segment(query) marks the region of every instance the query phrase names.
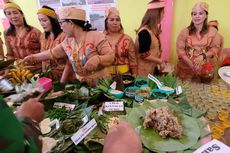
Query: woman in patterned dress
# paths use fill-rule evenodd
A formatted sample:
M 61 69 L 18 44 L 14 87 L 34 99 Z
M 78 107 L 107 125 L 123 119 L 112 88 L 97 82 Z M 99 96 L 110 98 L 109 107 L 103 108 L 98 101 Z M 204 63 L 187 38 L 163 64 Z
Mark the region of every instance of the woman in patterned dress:
M 63 71 L 65 77 L 69 77 L 69 70 L 71 67 L 74 72 L 76 77 L 79 81 L 88 83 L 89 85 L 94 86 L 97 84 L 98 79 L 103 78 L 110 75 L 106 72 L 106 66 L 110 66 L 114 60 L 114 54 L 104 34 L 96 31 L 90 31 L 91 26 L 86 20 L 86 14 L 85 10 L 79 9 L 75 7 L 62 7 L 59 12 L 59 22 L 63 31 L 67 36 L 63 42 L 51 50 L 42 52 L 38 54 L 29 56 L 25 58 L 24 62 L 29 62 L 34 60 L 38 60 L 38 61 L 51 59 L 62 58 L 67 56 L 70 64 L 67 65 L 69 69 L 65 68 L 64 73 Z
M 63 33 L 61 28 L 58 22 L 57 16 L 53 8 L 51 8 L 47 6 L 44 6 L 38 10 L 37 15 L 38 15 L 38 19 L 44 31 L 41 36 L 41 51 L 45 51 L 53 48 L 62 42 L 65 38 L 65 34 Z M 48 70 L 49 69 L 51 69 L 50 77 L 54 80 L 60 80 L 66 62 L 66 58 L 62 58 L 60 59 L 52 60 L 42 61 L 42 71 L 44 72 Z
M 200 72 L 202 68 L 202 65 L 208 61 L 215 65 L 219 54 L 221 49 L 222 41 L 222 40 L 215 27 L 211 26 L 209 26 L 207 22 L 208 16 L 208 4 L 204 2 L 199 2 L 194 5 L 191 15 L 192 16 L 192 20 L 190 25 L 182 30 L 179 35 L 176 42 L 176 48 L 178 56 L 177 73 L 180 78 L 184 80 L 187 80 L 196 79 Z
M 11 2 L 12 3 L 6 3 L 4 6 L 4 12 L 6 16 L 10 23 L 10 24 L 9 28 L 5 31 L 4 32 L 5 42 L 7 49 L 7 53 L 6 55 L 8 59 L 23 59 L 27 56 L 32 54 L 39 53 L 41 48 L 40 41 L 40 37 L 41 33 L 38 29 L 27 24 L 23 13 L 20 7 L 16 4 Z M 33 69 L 39 69 L 41 68 L 40 63 L 32 63 L 34 67 Z
M 116 74 L 118 73 L 122 74 L 125 73 L 129 73 L 133 75 L 137 75 L 137 64 L 136 59 L 135 46 L 133 41 L 132 38 L 123 32 L 123 28 L 121 22 L 120 16 L 118 10 L 114 7 L 110 7 L 112 8 L 107 9 L 105 15 L 106 16 L 105 23 L 105 33 L 107 40 L 108 38 L 109 43 L 113 50 L 115 54 L 115 60 L 112 66 L 108 67 L 108 71 L 112 74 Z

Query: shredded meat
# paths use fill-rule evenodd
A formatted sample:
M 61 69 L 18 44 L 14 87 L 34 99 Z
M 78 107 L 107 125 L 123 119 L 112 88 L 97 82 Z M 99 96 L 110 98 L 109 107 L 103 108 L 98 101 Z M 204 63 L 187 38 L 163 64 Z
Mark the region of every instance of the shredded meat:
M 165 138 L 168 137 L 178 138 L 182 136 L 182 127 L 179 123 L 177 117 L 174 116 L 167 106 L 166 107 L 162 107 L 160 108 L 147 110 L 143 125 L 145 129 L 149 127 L 151 127 L 157 131 L 161 137 Z

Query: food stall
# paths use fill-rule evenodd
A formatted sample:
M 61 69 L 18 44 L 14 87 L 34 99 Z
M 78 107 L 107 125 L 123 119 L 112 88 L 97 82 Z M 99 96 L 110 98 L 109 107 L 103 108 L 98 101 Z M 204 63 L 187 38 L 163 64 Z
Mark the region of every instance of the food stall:
M 41 102 L 45 105 L 46 114 L 44 120 L 40 123 L 40 127 L 42 134 L 43 148 L 43 152 L 91 152 L 93 153 L 102 152 L 105 137 L 110 127 L 118 124 L 120 120 L 124 120 L 128 121 L 140 136 L 143 146 L 144 152 L 193 152 L 204 144 L 213 139 L 218 139 L 229 146 L 230 112 L 230 91 L 229 93 L 230 86 L 218 77 L 209 83 L 187 82 L 183 82 L 174 75 L 170 74 L 159 76 L 154 76 L 150 75 L 145 78 L 137 78 L 127 75 L 119 75 L 112 79 L 102 79 L 97 87 L 92 88 L 76 80 L 68 84 L 62 84 L 45 77 L 39 77 L 22 66 L 12 66 L 13 61 L 7 61 L 0 64 L 1 68 L 10 72 L 0 81 L 1 92 L 4 96 L 6 102 L 14 111 L 22 103 L 29 98 L 34 97 L 39 97 Z M 114 80 L 121 80 L 115 82 Z

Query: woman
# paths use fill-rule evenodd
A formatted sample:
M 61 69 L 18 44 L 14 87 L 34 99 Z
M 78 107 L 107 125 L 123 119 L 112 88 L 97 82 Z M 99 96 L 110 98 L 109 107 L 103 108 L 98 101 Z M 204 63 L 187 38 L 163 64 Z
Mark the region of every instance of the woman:
M 31 55 L 25 58 L 24 62 L 29 62 L 35 60 L 40 61 L 44 60 L 62 58 L 67 56 L 70 64 L 68 64 L 63 73 L 64 77 L 69 77 L 69 69 L 71 65 L 76 77 L 80 81 L 85 82 L 92 86 L 97 84 L 97 80 L 104 77 L 108 76 L 105 67 L 111 65 L 114 60 L 114 54 L 108 42 L 105 37 L 105 35 L 99 32 L 93 31 L 89 31 L 91 26 L 86 20 L 86 14 L 85 10 L 80 9 L 73 7 L 62 7 L 59 12 L 59 17 L 60 21 L 59 22 L 64 33 L 65 32 L 67 37 L 61 44 L 57 45 L 54 49 L 46 51 L 40 53 L 35 55 Z
M 23 13 L 21 9 L 17 4 L 13 3 L 6 3 L 4 6 L 4 12 L 6 16 L 10 23 L 10 27 L 4 32 L 5 42 L 7 49 L 7 53 L 6 55 L 8 59 L 22 59 L 27 56 L 33 54 L 40 52 L 40 38 L 41 32 L 37 29 L 27 24 Z M 40 64 L 35 65 L 35 63 L 33 63 L 34 69 L 36 69 L 40 68 Z
M 108 40 L 110 45 L 115 53 L 115 60 L 112 66 L 108 67 L 108 71 L 112 74 L 114 74 L 121 73 L 119 74 L 127 73 L 131 73 L 132 75 L 136 75 L 137 73 L 137 67 L 134 42 L 131 37 L 130 37 L 123 32 L 123 28 L 121 22 L 121 21 L 118 10 L 116 8 L 112 7 L 107 10 L 106 9 L 105 17 L 106 15 L 105 22 L 105 33 L 106 37 Z
M 146 76 L 149 74 L 154 74 L 157 64 L 161 64 L 163 63 L 161 57 L 161 47 L 160 40 L 159 36 L 161 31 L 160 26 L 161 21 L 163 17 L 165 4 L 164 1 L 150 1 L 147 6 L 147 10 L 143 18 L 140 26 L 137 31 L 137 35 L 135 43 L 136 48 L 137 52 L 138 73 L 137 75 L 140 76 Z
M 202 65 L 207 61 L 212 62 L 210 63 L 215 64 L 214 61 L 216 61 L 217 56 L 219 53 L 221 49 L 221 38 L 219 34 L 218 36 L 217 29 L 212 26 L 209 26 L 207 22 L 208 18 L 208 4 L 204 2 L 199 2 L 194 5 L 194 6 L 191 13 L 192 17 L 192 20 L 190 25 L 181 31 L 177 39 L 176 46 L 179 61 L 178 62 L 177 66 L 178 76 L 182 79 L 192 79 L 196 77 L 200 72 L 202 68 Z
M 65 34 L 63 33 L 61 28 L 58 22 L 57 16 L 54 10 L 54 9 L 51 8 L 47 6 L 43 6 L 43 7 L 39 9 L 37 13 L 39 21 L 44 31 L 41 37 L 41 51 L 45 51 L 53 48 L 62 42 L 65 38 Z M 60 79 L 65 65 L 65 58 L 60 58 L 62 59 L 52 60 L 42 61 L 42 71 L 45 72 L 49 70 L 47 69 L 51 69 L 51 73 L 50 77 L 54 80 Z

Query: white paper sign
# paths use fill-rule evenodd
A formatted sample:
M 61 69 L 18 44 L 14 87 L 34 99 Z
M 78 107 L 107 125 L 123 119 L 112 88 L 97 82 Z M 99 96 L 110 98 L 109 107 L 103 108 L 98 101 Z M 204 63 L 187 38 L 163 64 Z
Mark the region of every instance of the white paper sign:
M 96 119 L 92 119 L 92 120 L 88 122 L 85 126 L 79 129 L 71 138 L 71 139 L 74 143 L 76 145 L 88 135 L 97 125 L 96 121 L 94 120 Z
M 176 87 L 176 95 L 180 95 L 182 93 L 182 89 L 181 86 L 177 86 L 179 87 Z
M 194 152 L 192 153 L 230 153 L 230 147 L 229 147 L 221 142 L 215 139 L 211 141 L 202 146 Z
M 122 102 L 117 101 L 114 101 L 110 102 L 105 102 L 104 107 L 104 111 L 124 111 L 124 103 Z
M 72 110 L 76 107 L 75 106 L 74 104 L 63 103 L 59 102 L 55 102 L 53 106 L 55 108 L 65 108 L 67 110 Z

